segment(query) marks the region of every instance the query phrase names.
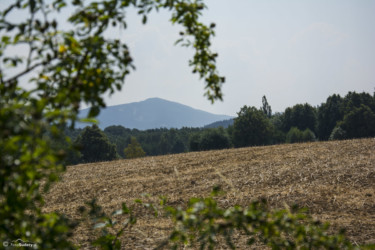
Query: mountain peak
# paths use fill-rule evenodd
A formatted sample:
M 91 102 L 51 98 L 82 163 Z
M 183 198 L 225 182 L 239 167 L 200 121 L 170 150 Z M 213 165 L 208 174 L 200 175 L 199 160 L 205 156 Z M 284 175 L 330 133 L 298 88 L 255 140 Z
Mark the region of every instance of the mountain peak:
M 195 109 L 185 105 L 156 97 L 152 97 L 143 101 L 106 107 L 102 110 L 97 118 L 99 122 L 99 127 L 103 129 L 112 125 L 120 125 L 127 128 L 134 128 L 142 130 L 158 128 L 171 128 L 194 127 L 202 127 L 208 124 L 218 121 L 233 118 L 226 115 L 217 115 L 204 111 Z M 80 117 L 86 117 L 89 109 L 85 109 L 80 111 Z

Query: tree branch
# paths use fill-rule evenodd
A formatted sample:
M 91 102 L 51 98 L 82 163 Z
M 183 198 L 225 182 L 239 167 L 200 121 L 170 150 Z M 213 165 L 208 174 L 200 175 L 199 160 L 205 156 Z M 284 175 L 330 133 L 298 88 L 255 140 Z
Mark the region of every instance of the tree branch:
M 9 79 L 5 80 L 4 83 L 10 83 L 14 81 L 18 78 L 28 73 L 38 67 L 43 65 L 43 62 L 39 62 L 41 63 L 38 63 L 32 66 L 27 68 L 22 72 L 21 72 L 18 74 L 14 76 Z

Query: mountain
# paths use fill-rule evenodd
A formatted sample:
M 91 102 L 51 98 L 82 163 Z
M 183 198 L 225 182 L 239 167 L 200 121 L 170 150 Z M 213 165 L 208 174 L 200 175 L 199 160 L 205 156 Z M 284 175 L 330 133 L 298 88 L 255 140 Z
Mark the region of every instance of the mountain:
M 204 128 L 220 128 L 218 127 L 228 128 L 228 127 L 233 125 L 234 123 L 234 118 L 229 119 L 215 122 L 204 126 Z
M 201 127 L 214 122 L 233 118 L 231 116 L 214 114 L 200 110 L 192 108 L 188 106 L 174 102 L 158 98 L 151 98 L 143 101 L 107 107 L 102 110 L 97 118 L 99 122 L 99 127 L 103 129 L 112 125 L 120 125 L 127 128 L 134 128 L 142 130 L 157 128 L 171 128 L 194 127 Z M 86 117 L 88 113 L 89 109 L 84 109 L 80 111 L 80 117 Z M 87 124 L 79 124 L 78 127 L 83 127 Z

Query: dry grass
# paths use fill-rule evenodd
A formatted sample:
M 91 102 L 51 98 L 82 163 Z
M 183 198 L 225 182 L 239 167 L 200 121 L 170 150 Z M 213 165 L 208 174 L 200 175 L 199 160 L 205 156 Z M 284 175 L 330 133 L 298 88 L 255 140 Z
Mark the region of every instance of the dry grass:
M 307 207 L 314 218 L 330 222 L 334 230 L 345 227 L 348 236 L 354 243 L 375 243 L 375 138 L 370 139 L 309 143 L 246 148 L 183 154 L 80 165 L 68 167 L 60 182 L 53 186 L 50 192 L 45 195 L 46 204 L 45 211 L 60 211 L 74 218 L 80 218 L 77 210 L 84 202 L 96 197 L 98 201 L 108 212 L 120 208 L 122 202 L 132 203 L 133 199 L 142 198 L 142 194 L 149 193 L 155 202 L 160 195 L 167 195 L 171 204 L 183 206 L 189 198 L 207 196 L 215 185 L 220 184 L 227 193 L 218 201 L 224 207 L 239 204 L 244 206 L 256 199 L 265 198 L 273 208 L 283 208 L 285 204 L 297 204 L 301 207 Z M 156 246 L 167 237 L 171 224 L 167 218 L 154 218 L 150 215 L 145 215 L 139 219 L 135 227 L 123 238 L 125 249 L 150 249 Z M 89 248 L 94 232 L 83 223 L 77 230 L 72 240 L 84 248 Z M 237 235 L 236 241 L 240 249 L 245 248 L 243 236 Z

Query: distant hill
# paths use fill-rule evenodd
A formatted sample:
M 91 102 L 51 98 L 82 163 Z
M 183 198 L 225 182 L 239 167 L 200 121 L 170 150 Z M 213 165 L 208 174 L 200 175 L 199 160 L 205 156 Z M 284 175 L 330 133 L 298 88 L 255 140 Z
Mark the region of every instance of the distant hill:
M 97 118 L 99 122 L 99 127 L 103 129 L 112 125 L 120 125 L 127 128 L 134 128 L 142 130 L 157 128 L 171 128 L 194 127 L 201 127 L 219 121 L 230 119 L 232 118 L 231 116 L 214 114 L 200 110 L 191 108 L 191 107 L 174 102 L 158 98 L 151 98 L 143 101 L 107 107 L 101 111 Z M 80 111 L 80 117 L 86 117 L 88 113 L 89 109 L 84 109 Z M 87 126 L 84 124 L 78 124 L 78 127 L 82 127 Z
M 232 125 L 234 124 L 234 118 L 232 118 L 230 119 L 224 120 L 215 122 L 204 126 L 204 128 L 218 128 L 220 127 L 227 128 Z

